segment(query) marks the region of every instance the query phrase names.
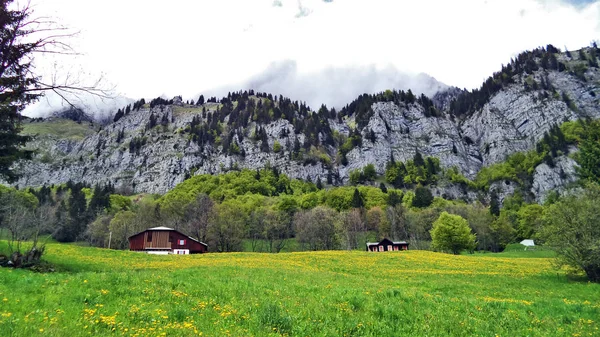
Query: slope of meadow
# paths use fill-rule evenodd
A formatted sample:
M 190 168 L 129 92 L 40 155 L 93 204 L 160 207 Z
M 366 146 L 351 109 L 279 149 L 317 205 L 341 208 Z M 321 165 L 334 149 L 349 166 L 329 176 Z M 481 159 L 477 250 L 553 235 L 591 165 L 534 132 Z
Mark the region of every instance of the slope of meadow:
M 271 254 L 246 253 L 212 254 L 192 256 L 149 256 L 145 254 L 56 244 L 49 244 L 47 257 L 58 269 L 53 273 L 43 274 L 22 270 L 0 269 L 0 336 L 195 336 L 463 336 L 544 336 L 553 335 L 576 336 L 597 336 L 600 316 L 600 285 L 573 280 L 552 268 L 551 260 L 546 258 L 525 258 L 499 254 L 455 256 L 422 251 L 379 253 L 337 251 Z

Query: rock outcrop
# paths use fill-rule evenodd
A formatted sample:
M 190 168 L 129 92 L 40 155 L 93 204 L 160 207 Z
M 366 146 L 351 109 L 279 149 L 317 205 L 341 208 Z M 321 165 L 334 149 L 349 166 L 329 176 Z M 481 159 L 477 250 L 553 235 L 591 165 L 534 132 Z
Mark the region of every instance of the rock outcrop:
M 531 150 L 553 125 L 583 117 L 600 118 L 600 70 L 590 66 L 584 74 L 585 80 L 568 71 L 540 70 L 515 75 L 513 83 L 505 86 L 491 97 L 481 108 L 467 116 L 455 117 L 449 113 L 449 103 L 463 91 L 453 88 L 436 96 L 433 101 L 440 113 L 427 117 L 425 108 L 420 103 L 374 102 L 368 123 L 360 130 L 363 143 L 346 154 L 347 165 L 340 163 L 339 145 L 323 145 L 318 149 L 305 150 L 314 160 L 300 160 L 291 156 L 295 142 L 304 143 L 306 134 L 297 132 L 292 122 L 282 118 L 260 125 L 251 120 L 243 130 L 243 139 L 238 141 L 239 152 L 233 154 L 217 142 L 202 145 L 192 140 L 186 130 L 195 117 L 218 110 L 219 103 L 206 103 L 202 106 L 187 106 L 177 97 L 172 105 L 147 106 L 131 112 L 115 122 L 98 129 L 96 133 L 81 140 L 73 140 L 37 135 L 28 146 L 40 150 L 34 160 L 18 163 L 23 176 L 16 184 L 20 186 L 37 186 L 64 183 L 69 180 L 96 183 L 111 182 L 117 186 L 127 186 L 137 192 L 164 193 L 191 175 L 206 173 L 215 174 L 237 168 L 255 169 L 270 165 L 294 178 L 326 180 L 327 175 L 333 175 L 338 183 L 346 183 L 351 170 L 374 164 L 379 174 L 384 174 L 386 165 L 393 155 L 396 161 L 408 161 L 418 151 L 424 155 L 438 157 L 443 168 L 457 167 L 467 178 L 474 178 L 481 168 L 504 160 L 512 153 Z M 543 201 L 548 191 L 561 188 L 574 180 L 576 164 L 570 157 L 562 157 L 552 169 L 543 163 L 536 168 L 530 191 L 537 201 Z M 347 138 L 356 126 L 355 116 L 347 116 L 341 121 L 331 117 L 328 122 L 334 134 Z M 475 199 L 477 195 L 453 184 L 443 184 L 434 188 L 436 194 L 456 198 Z M 269 148 L 252 135 L 258 125 L 265 131 Z M 554 91 L 527 87 L 532 82 L 548 81 Z M 492 187 L 511 192 L 515 186 L 498 182 Z M 558 60 L 569 64 L 569 58 L 558 53 Z M 159 122 L 155 126 L 147 128 L 152 118 Z M 324 142 L 325 134 L 318 134 L 319 140 Z M 282 149 L 273 151 L 276 141 Z M 228 123 L 229 115 L 222 123 Z

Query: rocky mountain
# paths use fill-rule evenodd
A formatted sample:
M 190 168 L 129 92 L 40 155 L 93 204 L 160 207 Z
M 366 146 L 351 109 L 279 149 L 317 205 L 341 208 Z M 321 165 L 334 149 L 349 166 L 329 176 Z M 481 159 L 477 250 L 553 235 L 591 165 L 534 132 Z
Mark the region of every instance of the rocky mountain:
M 374 163 L 378 174 L 383 175 L 389 160 L 408 161 L 418 152 L 425 156 L 438 157 L 442 168 L 456 167 L 467 178 L 474 178 L 482 168 L 502 161 L 515 152 L 532 150 L 553 126 L 569 120 L 600 117 L 600 70 L 598 66 L 599 49 L 593 46 L 577 52 L 561 52 L 551 46 L 521 54 L 488 79 L 479 90 L 467 91 L 449 88 L 431 98 L 402 91 L 388 91 L 374 95 L 362 95 L 339 111 L 324 107 L 312 111 L 304 103 L 253 91 L 232 93 L 220 100 L 202 98 L 195 102 L 182 102 L 180 96 L 170 100 L 156 99 L 149 103 L 141 101 L 118 112 L 113 123 L 102 126 L 83 123 L 76 127 L 88 128 L 76 137 L 60 130 L 50 133 L 31 128 L 33 136 L 27 147 L 37 150 L 35 159 L 18 163 L 23 176 L 16 184 L 20 186 L 36 186 L 64 183 L 69 180 L 93 183 L 109 182 L 136 192 L 164 193 L 191 175 L 205 173 L 214 174 L 240 168 L 255 169 L 270 165 L 295 178 L 325 181 L 329 177 L 334 184 L 346 184 L 351 171 Z M 492 185 L 504 195 L 523 187 L 535 199 L 541 201 L 549 190 L 560 188 L 574 179 L 575 161 L 563 155 L 552 168 L 544 163 L 535 168 L 531 182 L 521 187 L 510 181 L 498 181 Z M 435 194 L 455 198 L 475 199 L 478 193 L 453 183 L 441 181 L 433 189 Z M 58 123 L 53 119 L 36 123 Z

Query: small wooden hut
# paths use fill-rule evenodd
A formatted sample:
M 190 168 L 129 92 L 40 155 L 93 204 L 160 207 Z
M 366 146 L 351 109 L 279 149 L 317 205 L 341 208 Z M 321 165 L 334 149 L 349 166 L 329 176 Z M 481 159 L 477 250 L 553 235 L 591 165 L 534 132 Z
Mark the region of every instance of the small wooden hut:
M 129 237 L 129 246 L 131 251 L 142 251 L 151 254 L 191 254 L 206 253 L 208 246 L 204 243 L 199 241 L 174 229 L 166 227 L 154 227 L 133 235 Z
M 366 242 L 366 251 L 376 252 L 393 251 L 397 251 L 408 250 L 408 243 L 404 241 L 392 241 L 386 238 L 381 241 L 376 243 Z

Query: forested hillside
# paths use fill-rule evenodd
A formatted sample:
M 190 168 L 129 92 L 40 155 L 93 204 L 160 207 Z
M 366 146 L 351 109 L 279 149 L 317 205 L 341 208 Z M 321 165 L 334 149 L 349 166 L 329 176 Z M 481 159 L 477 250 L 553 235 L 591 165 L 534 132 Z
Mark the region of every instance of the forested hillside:
M 509 243 L 531 238 L 542 239 L 540 232 L 545 211 L 561 199 L 557 190 L 550 193 L 541 205 L 530 199 L 518 189 L 501 199 L 495 189 L 489 196 L 485 193 L 495 181 L 509 181 L 523 186 L 530 180 L 535 167 L 541 164 L 556 168 L 556 159 L 568 155 L 579 164 L 571 187 L 583 186 L 587 182 L 600 182 L 600 121 L 575 121 L 552 128 L 531 152 L 513 154 L 506 162 L 495 164 L 484 169 L 472 181 L 461 175 L 456 168 L 442 169 L 437 158 L 423 156 L 418 152 L 408 162 L 390 160 L 384 175 L 378 175 L 373 164 L 351 172 L 349 186 L 334 187 L 328 179 L 312 181 L 292 179 L 273 165 L 255 170 L 235 169 L 223 174 L 200 174 L 189 178 L 164 195 L 148 194 L 129 195 L 111 184 L 90 185 L 71 182 L 21 190 L 2 188 L 4 222 L 11 228 L 19 228 L 24 231 L 34 229 L 62 242 L 84 241 L 93 246 L 106 247 L 111 233 L 111 248 L 127 249 L 129 236 L 152 226 L 170 226 L 209 243 L 210 251 L 239 251 L 243 250 L 276 252 L 294 250 L 361 249 L 366 241 L 374 241 L 384 237 L 408 241 L 413 249 L 428 249 L 432 240 L 431 231 L 434 222 L 444 212 L 462 216 L 477 236 L 476 250 L 501 251 Z M 431 193 L 435 185 L 444 179 L 474 193 L 476 201 L 436 197 Z
M 200 96 L 196 101 L 157 98 L 147 102 L 143 99 L 116 112 L 112 123 L 101 125 L 80 119 L 29 120 L 24 126 L 24 133 L 33 136 L 27 147 L 35 153 L 33 161 L 21 161 L 17 168 L 23 177 L 12 188 L 3 188 L 5 221 L 14 229 L 30 221 L 34 229 L 62 242 L 83 241 L 105 248 L 112 231 L 111 248 L 127 248 L 127 236 L 148 227 L 164 225 L 179 229 L 209 243 L 211 251 L 259 250 L 264 251 L 360 248 L 366 241 L 385 237 L 408 240 L 414 248 L 429 248 L 433 223 L 445 212 L 462 216 L 477 236 L 477 250 L 500 251 L 510 242 L 537 237 L 544 208 L 558 201 L 561 191 L 590 181 L 597 182 L 600 157 L 598 127 L 598 49 L 595 45 L 577 52 L 562 52 L 550 46 L 521 54 L 474 91 L 452 90 L 433 99 L 407 91 L 391 90 L 373 95 L 364 94 L 340 110 L 321 106 L 316 112 L 305 104 L 282 96 L 250 91 L 233 92 L 222 98 Z

